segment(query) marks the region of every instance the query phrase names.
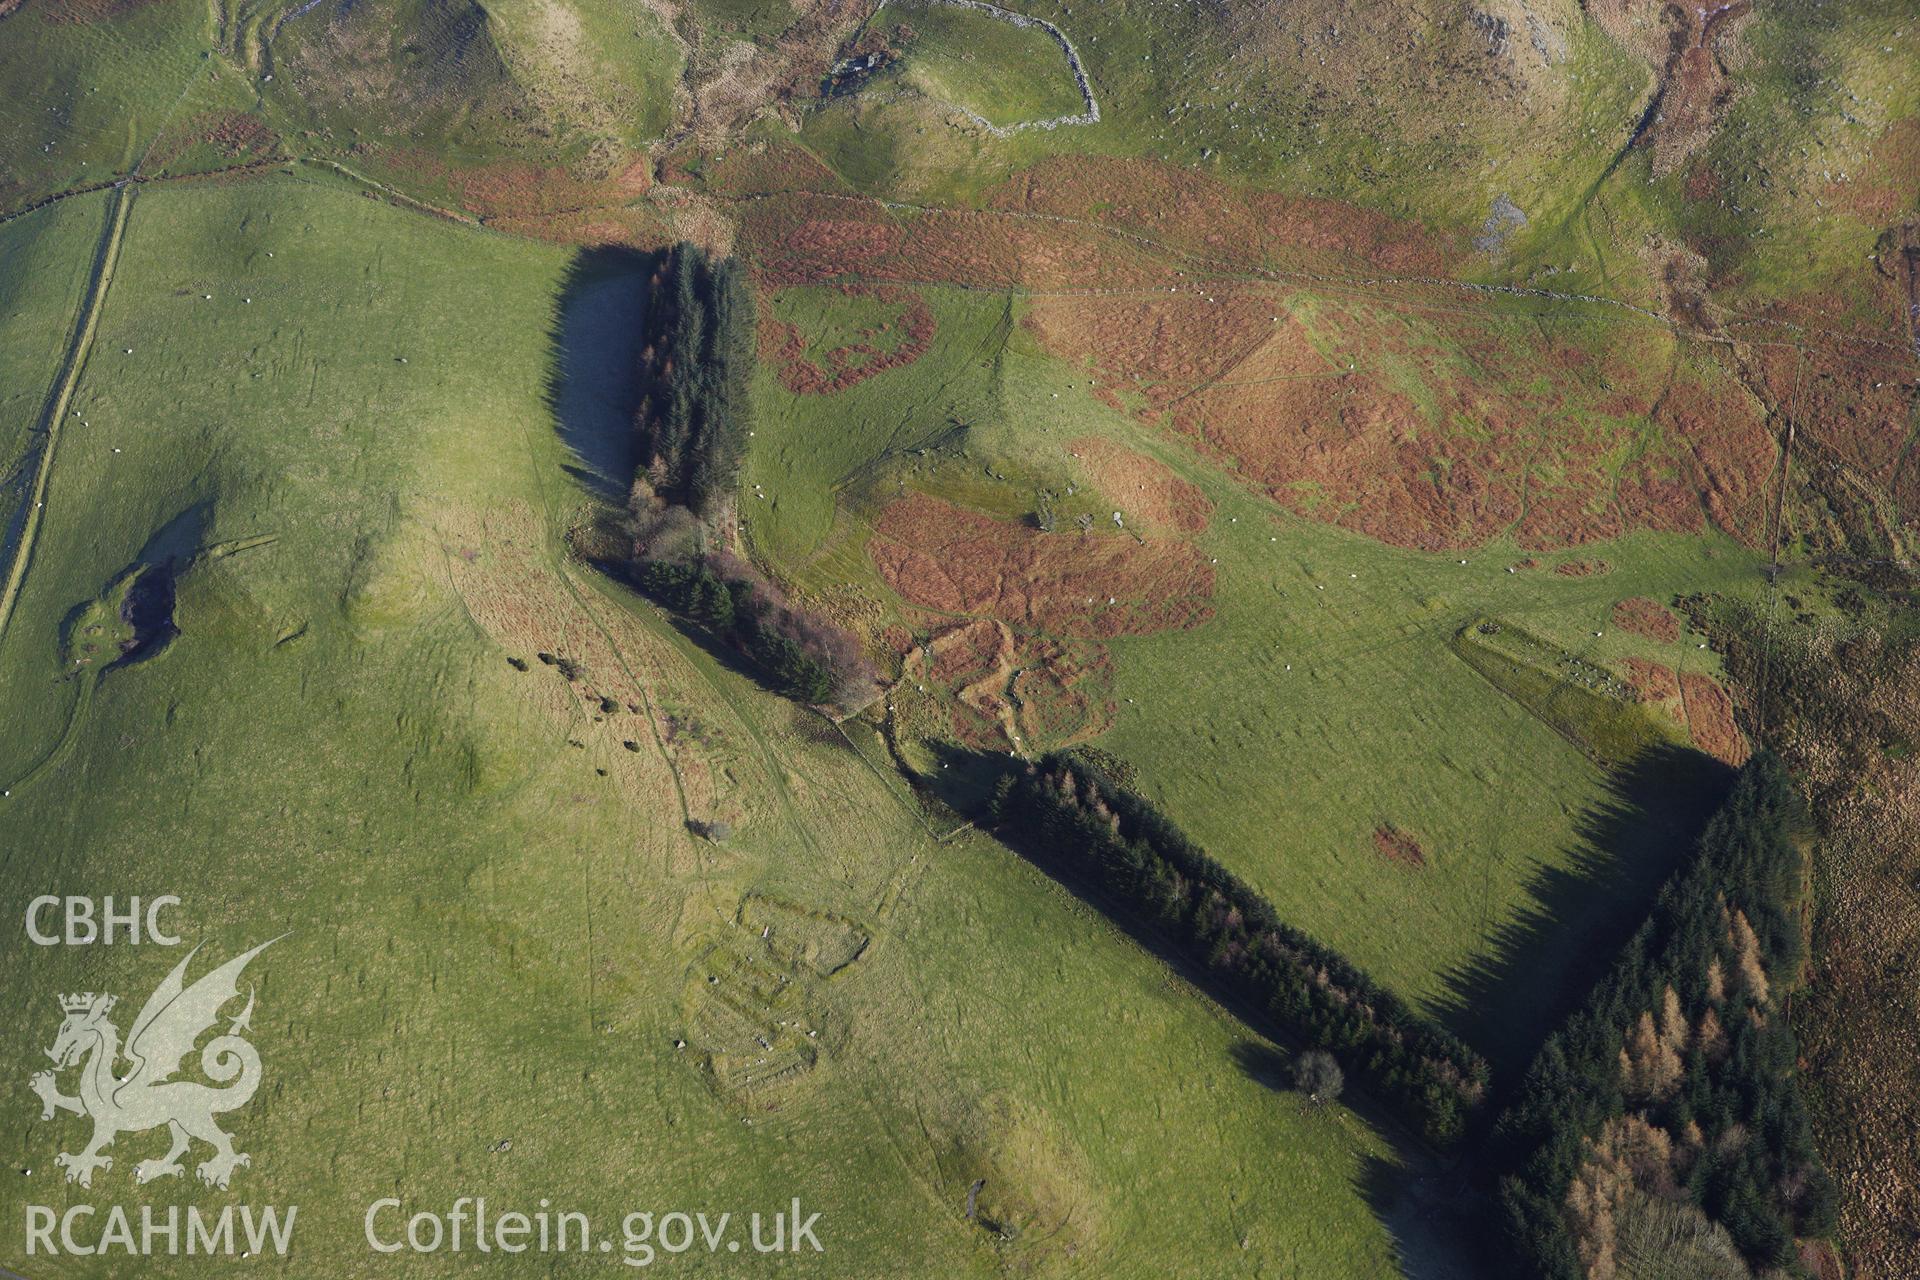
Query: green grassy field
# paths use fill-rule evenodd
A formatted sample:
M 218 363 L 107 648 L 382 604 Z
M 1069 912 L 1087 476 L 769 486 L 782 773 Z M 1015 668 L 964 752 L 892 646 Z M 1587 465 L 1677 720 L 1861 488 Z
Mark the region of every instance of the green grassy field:
M 157 0 L 108 23 L 80 25 L 59 20 L 43 6 L 28 5 L 5 19 L 6 57 L 0 57 L 0 97 L 9 107 L 0 117 L 0 205 L 10 208 L 71 188 L 103 184 L 131 170 L 175 112 L 183 96 L 209 70 L 203 56 L 213 45 L 209 6 L 197 0 Z
M 34 893 L 181 895 L 173 923 L 216 958 L 287 932 L 249 971 L 268 1086 L 231 1125 L 254 1161 L 223 1194 L 184 1180 L 140 1191 L 153 1204 L 300 1204 L 290 1275 L 447 1274 L 461 1258 L 371 1255 L 360 1214 L 383 1194 L 442 1209 L 458 1194 L 580 1208 L 608 1225 L 630 1208 L 770 1209 L 795 1194 L 822 1213 L 824 1253 L 795 1274 L 999 1273 L 1216 1276 L 1241 1267 L 1372 1278 L 1390 1270 L 1396 1242 L 1368 1202 L 1398 1158 L 1357 1116 L 1276 1093 L 1243 1029 L 1046 879 L 977 833 L 936 845 L 897 789 L 821 724 L 722 668 L 638 602 L 565 560 L 560 534 L 586 502 L 546 403 L 549 331 L 570 255 L 425 219 L 322 184 L 275 177 L 238 186 L 150 188 L 137 197 L 49 490 L 31 573 L 0 652 L 8 696 L 0 832 L 13 919 Z M 24 1080 L 58 1024 L 56 993 L 100 988 L 140 1001 L 174 956 L 147 948 L 14 948 L 5 952 L 9 1074 Z M 62 628 L 137 565 L 179 565 L 174 642 L 138 665 L 62 679 Z M 9 1152 L 8 1209 L 131 1197 L 130 1169 L 161 1137 L 123 1135 L 91 1191 L 65 1185 L 50 1157 L 80 1142 L 79 1121 L 38 1122 L 26 1098 Z M 15 315 L 48 316 L 74 304 L 79 267 L 47 268 L 91 253 L 106 202 L 96 196 L 0 231 L 40 235 L 0 276 Z M 806 1067 L 772 1082 L 740 1077 L 775 1013 L 817 1030 Z M 830 973 L 779 942 L 828 920 L 869 940 L 856 960 Z M 10 1228 L 4 1262 L 35 1277 L 119 1274 L 114 1261 L 26 1258 Z M 52 352 L 5 367 L 8 403 L 33 404 Z M 982 1207 L 1016 1234 L 1001 1241 L 961 1217 L 967 1188 L 986 1176 Z M 734 830 L 724 847 L 693 838 L 684 821 L 721 815 Z M 537 661 L 540 649 L 580 663 L 579 686 Z M 687 1255 L 683 1272 L 736 1275 L 721 1261 Z M 147 1262 L 143 1274 L 199 1274 L 180 1258 Z
M 757 413 L 763 421 L 743 469 L 743 516 L 756 546 L 805 585 L 821 588 L 864 572 L 863 533 L 857 518 L 872 514 L 869 502 L 843 507 L 840 495 L 864 498 L 875 485 L 898 484 L 891 468 L 924 466 L 957 446 L 954 428 L 1004 419 L 1001 382 L 991 372 L 1007 342 L 1012 320 L 1006 297 L 959 290 L 922 290 L 938 326 L 933 348 L 905 369 L 885 372 L 826 398 L 791 394 L 783 388 L 776 369 L 763 362 L 757 382 Z M 814 349 L 830 350 L 851 333 L 896 309 L 827 289 L 802 288 L 777 292 L 772 299 L 774 318 L 813 336 Z M 1008 498 L 996 485 L 975 484 L 984 497 Z
M 965 109 L 1001 128 L 1079 114 L 1086 109 L 1063 50 L 1046 32 L 1035 28 L 1021 28 L 983 13 L 937 4 L 891 4 L 882 15 L 893 23 L 907 25 L 914 33 L 900 73 L 902 81 L 934 100 Z
M 8 265 L 0 286 L 0 340 L 9 352 L 9 375 L 0 392 L 0 477 L 0 526 L 9 545 L 18 534 L 17 523 L 25 516 L 20 507 L 29 497 L 48 398 L 65 355 L 101 227 L 104 194 L 65 202 L 0 225 L 0 260 Z

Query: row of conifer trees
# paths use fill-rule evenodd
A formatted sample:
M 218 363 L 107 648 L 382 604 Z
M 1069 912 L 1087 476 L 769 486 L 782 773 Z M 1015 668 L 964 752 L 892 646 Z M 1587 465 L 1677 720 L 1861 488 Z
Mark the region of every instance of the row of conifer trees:
M 653 278 L 639 361 L 641 393 L 634 421 L 640 469 L 656 495 L 707 516 L 715 502 L 734 489 L 752 422 L 751 383 L 756 356 L 755 309 L 747 274 L 738 257 L 714 261 L 694 244 L 681 242 L 662 254 Z
M 1431 1142 L 1444 1145 L 1461 1137 L 1489 1088 L 1487 1062 L 1457 1037 L 1419 1015 L 1339 954 L 1281 921 L 1270 904 L 1190 841 L 1173 823 L 1085 759 L 1056 752 L 1005 774 L 995 790 L 994 813 L 1008 839 L 1051 870 L 1089 885 L 1174 944 L 1220 983 L 1225 993 L 1265 1013 L 1291 1035 L 1332 1055 Z
M 778 693 L 812 704 L 860 705 L 875 688 L 872 667 L 854 636 L 791 601 L 777 585 L 724 545 L 725 502 L 734 492 L 753 421 L 752 384 L 756 359 L 755 304 L 747 272 L 738 258 L 714 260 L 693 244 L 683 242 L 660 254 L 649 285 L 650 297 L 638 358 L 639 394 L 634 420 L 637 465 L 623 528 L 626 544 L 616 556 L 634 585 L 745 655 Z

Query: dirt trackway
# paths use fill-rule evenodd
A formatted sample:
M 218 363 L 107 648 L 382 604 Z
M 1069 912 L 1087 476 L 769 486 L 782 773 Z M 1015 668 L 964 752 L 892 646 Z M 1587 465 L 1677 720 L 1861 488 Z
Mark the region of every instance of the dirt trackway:
M 32 486 L 24 500 L 33 504 L 25 508 L 22 528 L 0 595 L 0 641 L 4 641 L 10 619 L 26 577 L 44 511 L 44 503 L 60 437 L 82 371 L 89 355 L 106 295 L 109 290 L 136 189 L 130 182 L 117 183 L 109 199 L 105 226 L 68 351 L 43 413 L 44 438 Z
M 1207 283 L 1301 285 L 1331 290 L 1345 290 L 1389 306 L 1422 307 L 1395 291 L 1422 286 L 1464 294 L 1469 301 L 1483 297 L 1540 300 L 1616 309 L 1693 341 L 1752 346 L 1780 346 L 1798 350 L 1815 349 L 1816 343 L 1695 333 L 1655 310 L 1609 295 L 1562 292 L 1531 286 L 1476 282 L 1451 277 L 1342 274 L 1237 264 L 1173 245 L 1136 230 L 1099 219 L 1015 209 L 985 209 L 887 200 L 861 194 L 782 190 L 713 198 L 719 203 L 741 206 L 799 195 L 827 202 L 878 206 L 890 214 L 969 217 L 980 216 L 1063 225 L 1105 235 L 1189 265 L 1194 283 L 1183 287 L 1198 293 Z M 1747 313 L 1709 303 L 1729 323 L 1751 325 L 1793 335 L 1830 335 L 1839 343 L 1901 353 L 1883 360 L 1848 354 L 1837 345 L 1817 347 L 1854 363 L 1904 370 L 1912 363 L 1904 358 L 1909 343 L 1854 334 L 1817 325 Z M 971 285 L 952 280 L 901 276 L 863 275 L 834 278 L 866 283 L 945 287 L 1004 294 L 1010 290 L 1005 285 Z M 1039 290 L 1016 286 L 1014 291 L 1028 297 L 1157 296 L 1162 289 L 1148 286 Z

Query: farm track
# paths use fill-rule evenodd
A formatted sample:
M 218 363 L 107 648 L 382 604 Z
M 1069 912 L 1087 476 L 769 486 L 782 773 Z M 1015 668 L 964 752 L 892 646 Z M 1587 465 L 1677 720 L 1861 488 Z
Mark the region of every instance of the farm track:
M 1439 303 L 1421 304 L 1392 291 L 1430 287 L 1476 297 L 1577 304 L 1621 311 L 1695 341 L 1727 345 L 1780 346 L 1803 351 L 1815 344 L 1778 339 L 1768 340 L 1693 331 L 1658 311 L 1607 295 L 1563 292 L 1527 286 L 1483 283 L 1442 276 L 1360 275 L 1247 266 L 1196 254 L 1137 231 L 1094 219 L 1018 210 L 982 209 L 922 204 L 819 192 L 774 191 L 732 198 L 713 197 L 721 202 L 743 205 L 801 194 L 817 200 L 880 206 L 884 210 L 930 216 L 985 216 L 1020 221 L 1035 221 L 1092 231 L 1209 272 L 1211 279 L 1235 283 L 1300 284 L 1332 291 L 1347 290 L 1381 303 L 1415 309 L 1442 310 Z M 1910 344 L 1741 312 L 1709 303 L 1726 321 L 1762 326 L 1796 335 L 1825 334 L 1849 344 L 1877 347 L 1906 356 Z M 873 275 L 846 278 L 860 283 L 926 287 L 937 286 L 1000 294 L 1008 291 L 1005 285 L 969 285 L 957 281 Z M 1023 297 L 1163 296 L 1162 288 L 1138 287 L 1047 290 L 1016 288 Z M 1857 355 L 1849 356 L 1832 348 L 1822 348 L 1858 363 L 1871 363 Z M 1912 360 L 1888 361 L 1886 367 L 1908 368 Z
M 202 184 L 214 184 L 278 174 L 295 181 L 313 182 L 297 176 L 299 165 L 331 171 L 375 194 L 415 211 L 479 231 L 495 232 L 483 220 L 421 201 L 338 163 L 324 158 L 276 156 L 205 172 L 148 175 L 136 172 L 55 193 L 0 215 L 0 227 L 65 202 L 120 187 Z M 581 212 L 586 210 L 563 210 L 559 212 Z
M 798 815 L 779 760 L 753 716 L 704 668 L 690 643 L 669 625 L 663 625 L 643 611 L 635 611 L 635 618 L 671 646 L 674 651 L 727 708 L 756 747 L 785 820 L 801 844 L 816 855 L 820 852 L 815 838 Z M 652 739 L 673 779 L 687 839 L 693 840 L 690 824 L 693 816 L 680 770 L 659 731 L 659 719 L 648 685 L 635 674 L 611 629 L 587 599 L 588 589 L 583 589 L 566 562 L 555 565 L 570 596 L 599 631 L 629 680 L 642 696 Z M 546 481 L 531 439 L 526 437 L 530 465 L 550 529 L 555 526 L 557 516 L 547 492 Z
M 10 793 L 23 790 L 51 771 L 60 767 L 70 755 L 76 742 L 75 732 L 90 708 L 95 689 L 101 674 L 97 671 L 88 671 L 62 723 L 59 735 L 42 757 L 9 783 L 4 790 Z
M 130 183 L 117 184 L 109 198 L 104 227 L 66 354 L 42 414 L 42 441 L 32 483 L 23 501 L 23 520 L 9 558 L 4 585 L 0 587 L 0 644 L 4 642 L 30 564 L 44 513 L 44 504 L 63 426 L 92 346 L 123 240 L 136 190 Z
M 943 844 L 974 828 L 973 822 L 964 822 L 944 834 L 937 831 L 928 821 L 911 796 L 901 794 L 901 786 L 911 787 L 901 768 L 884 769 L 870 758 L 847 733 L 843 724 L 829 720 L 848 748 L 875 779 L 881 783 L 906 815 L 910 818 L 935 842 Z
M 672 626 L 643 610 L 634 612 L 642 623 L 664 640 L 728 710 L 755 746 L 784 818 L 800 843 L 816 855 L 820 852 L 817 842 L 808 827 L 800 818 L 785 777 L 781 757 L 775 752 L 756 719 L 704 665 L 705 656 Z M 569 585 L 579 599 L 581 590 L 569 573 Z M 588 608 L 589 613 L 606 634 L 598 615 Z M 619 652 L 617 645 L 608 633 L 609 642 Z
M 1784 435 L 1781 440 L 1778 460 L 1779 478 L 1778 497 L 1772 517 L 1769 544 L 1770 563 L 1761 662 L 1761 677 L 1758 683 L 1759 696 L 1756 717 L 1758 727 L 1764 732 L 1768 723 L 1767 691 L 1770 687 L 1768 676 L 1776 640 L 1781 548 L 1784 531 L 1784 504 L 1790 473 L 1800 395 L 1805 386 L 1806 364 L 1804 354 L 1797 364 L 1793 390 L 1786 406 Z M 1689 707 L 1688 716 L 1690 731 L 1692 717 Z
M 619 663 L 623 673 L 640 692 L 652 741 L 674 783 L 677 801 L 682 817 L 682 831 L 690 841 L 692 813 L 681 771 L 660 732 L 659 721 L 648 686 L 635 675 L 623 652 L 598 615 L 589 608 L 572 576 L 563 562 L 556 562 L 555 567 L 569 595 L 600 633 Z M 552 502 L 548 495 L 544 474 L 527 428 L 522 424 L 522 437 L 528 451 L 529 468 L 549 530 L 555 527 L 557 518 Z

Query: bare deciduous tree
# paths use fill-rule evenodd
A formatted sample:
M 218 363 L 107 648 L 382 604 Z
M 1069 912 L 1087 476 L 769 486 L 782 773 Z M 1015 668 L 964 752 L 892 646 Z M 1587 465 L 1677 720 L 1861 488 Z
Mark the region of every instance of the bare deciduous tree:
M 1344 1075 L 1337 1062 L 1331 1054 L 1321 1050 L 1308 1050 L 1300 1054 L 1295 1060 L 1293 1072 L 1296 1087 L 1316 1105 L 1324 1105 L 1338 1100 L 1344 1084 Z

